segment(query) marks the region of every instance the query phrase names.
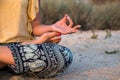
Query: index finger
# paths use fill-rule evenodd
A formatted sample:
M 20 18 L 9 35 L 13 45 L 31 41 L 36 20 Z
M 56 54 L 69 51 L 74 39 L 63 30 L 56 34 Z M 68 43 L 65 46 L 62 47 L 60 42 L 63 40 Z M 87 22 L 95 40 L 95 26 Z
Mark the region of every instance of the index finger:
M 73 21 L 67 14 L 67 19 L 69 22 L 68 28 L 69 26 L 71 28 L 73 25 Z

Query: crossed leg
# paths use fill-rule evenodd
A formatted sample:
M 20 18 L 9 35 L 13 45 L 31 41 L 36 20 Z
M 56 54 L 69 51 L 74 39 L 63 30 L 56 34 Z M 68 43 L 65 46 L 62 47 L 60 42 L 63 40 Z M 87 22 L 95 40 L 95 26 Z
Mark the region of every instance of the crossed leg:
M 56 73 L 60 73 L 66 70 L 72 62 L 72 54 L 70 50 L 65 47 L 59 45 L 47 43 L 30 45 L 21 45 L 18 43 L 12 43 L 12 44 L 7 47 L 8 46 L 0 46 L 0 66 L 1 68 L 7 65 L 16 65 L 14 66 L 9 66 L 15 73 L 15 74 L 19 73 L 30 72 L 32 71 L 33 73 L 36 72 L 35 74 L 39 77 L 50 77 L 56 75 L 58 74 Z

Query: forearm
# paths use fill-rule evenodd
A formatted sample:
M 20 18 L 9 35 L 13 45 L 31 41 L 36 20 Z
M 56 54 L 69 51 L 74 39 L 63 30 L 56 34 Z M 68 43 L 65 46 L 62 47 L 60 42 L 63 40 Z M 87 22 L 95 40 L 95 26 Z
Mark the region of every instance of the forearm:
M 40 13 L 39 11 L 36 15 L 36 18 L 31 22 L 33 29 L 33 35 L 35 36 L 39 36 L 47 32 L 53 31 L 51 25 L 43 25 L 40 19 L 42 19 L 40 17 Z
M 35 26 L 34 25 L 33 31 L 33 35 L 38 36 L 39 36 L 47 32 L 50 32 L 54 30 L 52 29 L 51 25 L 46 25 L 40 24 Z

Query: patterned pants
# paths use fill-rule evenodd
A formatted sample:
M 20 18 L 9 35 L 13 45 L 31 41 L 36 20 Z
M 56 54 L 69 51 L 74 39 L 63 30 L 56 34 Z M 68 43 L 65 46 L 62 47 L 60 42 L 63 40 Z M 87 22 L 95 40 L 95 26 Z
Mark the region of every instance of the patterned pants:
M 8 46 L 12 52 L 14 59 L 15 62 L 15 66 L 9 65 L 10 69 L 12 69 L 12 70 L 15 74 L 24 73 L 34 73 L 36 76 L 41 77 L 49 77 L 54 76 L 58 73 L 60 73 L 66 70 L 72 62 L 73 57 L 71 52 L 68 48 L 55 44 L 50 43 L 36 44 L 22 45 L 19 43 L 10 43 L 8 44 L 0 44 L 0 46 Z

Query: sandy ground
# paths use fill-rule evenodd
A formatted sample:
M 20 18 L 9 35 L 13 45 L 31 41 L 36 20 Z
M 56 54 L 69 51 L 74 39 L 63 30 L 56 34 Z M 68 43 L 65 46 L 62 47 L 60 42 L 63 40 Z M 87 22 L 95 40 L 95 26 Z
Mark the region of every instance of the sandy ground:
M 40 79 L 32 78 L 28 77 L 24 78 L 20 76 L 14 76 L 9 73 L 5 71 L 4 70 L 0 71 L 0 80 L 120 80 L 120 31 L 112 31 L 112 36 L 109 38 L 105 39 L 106 33 L 105 31 L 98 31 L 94 32 L 98 35 L 98 38 L 96 39 L 91 39 L 92 34 L 91 31 L 81 32 L 83 31 L 81 31 L 74 34 L 71 34 L 63 36 L 62 35 L 63 39 L 60 43 L 60 44 L 65 46 L 71 49 L 73 53 L 74 57 L 73 63 L 72 64 L 67 71 L 60 75 L 54 78 L 48 79 Z

